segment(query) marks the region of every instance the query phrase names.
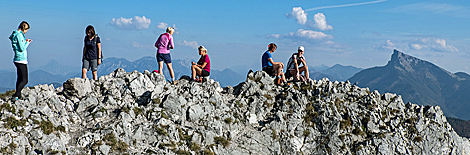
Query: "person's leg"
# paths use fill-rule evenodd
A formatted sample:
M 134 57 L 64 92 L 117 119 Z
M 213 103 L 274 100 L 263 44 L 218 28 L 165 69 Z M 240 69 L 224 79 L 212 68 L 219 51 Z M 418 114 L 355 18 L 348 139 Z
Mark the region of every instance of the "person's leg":
M 158 70 L 160 75 L 161 73 L 163 76 L 163 70 L 162 72 L 163 66 L 163 61 L 159 61 L 158 63 L 158 67 L 159 69 Z
M 275 72 L 275 76 L 278 77 L 279 77 L 282 71 L 282 68 L 280 64 L 275 64 L 274 63 L 273 68 Z
M 283 72 L 282 71 L 280 72 L 281 80 L 285 83 L 287 83 L 287 81 Z
M 170 77 L 171 77 L 173 81 L 175 81 L 174 72 L 172 67 L 172 63 L 167 63 L 167 67 L 169 71 L 170 75 Z
M 96 82 L 97 78 L 97 71 L 93 71 L 92 74 L 93 74 L 93 78 Z
M 83 79 L 87 78 L 86 73 L 87 75 L 87 70 L 90 66 L 90 64 L 88 60 L 84 59 L 82 61 L 83 65 L 82 66 L 82 77 Z
M 27 65 L 25 64 L 15 63 L 15 65 L 17 68 L 17 76 L 16 90 L 14 95 L 12 96 L 15 97 L 21 97 L 21 92 L 24 87 L 28 82 L 28 74 Z
M 195 79 L 196 78 L 196 74 L 197 75 L 201 76 L 202 74 L 202 69 L 199 67 L 195 65 L 192 65 L 192 79 Z
M 306 78 L 307 81 L 309 79 L 309 75 L 308 66 L 302 66 L 304 67 L 300 67 L 299 70 L 299 71 L 301 75 L 303 71 Z

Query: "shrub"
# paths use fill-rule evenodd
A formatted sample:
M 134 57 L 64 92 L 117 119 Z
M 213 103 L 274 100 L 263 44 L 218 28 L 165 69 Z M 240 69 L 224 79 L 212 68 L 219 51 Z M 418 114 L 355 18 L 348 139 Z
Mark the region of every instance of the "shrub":
M 233 120 L 231 119 L 233 118 L 228 117 L 230 118 L 225 118 L 224 121 L 225 123 L 230 124 L 231 124 Z
M 214 137 L 214 141 L 216 144 L 220 144 L 224 146 L 225 147 L 229 146 L 230 144 L 230 142 L 224 138 L 222 137 Z

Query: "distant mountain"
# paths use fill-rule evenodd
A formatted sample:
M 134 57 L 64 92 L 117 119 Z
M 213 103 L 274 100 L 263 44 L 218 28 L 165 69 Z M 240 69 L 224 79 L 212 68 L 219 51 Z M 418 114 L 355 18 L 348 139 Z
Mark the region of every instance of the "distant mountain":
M 327 78 L 332 81 L 345 81 L 352 76 L 362 70 L 362 68 L 358 68 L 353 66 L 345 66 L 338 64 L 337 64 L 333 66 L 325 69 L 325 65 L 323 65 L 315 67 L 309 67 L 310 71 L 309 69 L 309 75 L 311 79 L 315 79 L 318 80 L 326 77 Z M 316 69 L 323 69 L 318 71 Z M 314 68 L 312 69 L 310 69 L 310 68 Z
M 361 71 L 349 79 L 352 83 L 357 82 L 357 85 L 363 87 L 368 87 L 372 90 L 377 90 L 380 92 L 388 92 L 400 94 L 405 102 L 410 102 L 425 105 L 439 105 L 448 117 L 456 117 L 460 119 L 469 120 L 470 116 L 468 112 L 470 108 L 470 82 L 469 75 L 465 73 L 459 73 L 453 74 L 431 63 L 405 54 L 396 50 L 394 50 L 390 60 L 386 66 L 369 68 Z
M 27 85 L 28 87 L 40 84 L 53 84 L 55 88 L 56 87 L 61 86 L 63 82 L 64 82 L 68 79 L 74 77 L 69 75 L 62 76 L 64 75 L 55 75 L 45 71 L 41 70 L 37 70 L 35 71 L 29 72 L 28 84 Z M 2 88 L 0 88 L 0 93 L 2 93 L 8 90 L 12 90 L 15 89 L 16 83 L 16 79 L 17 77 L 16 72 L 6 71 L 0 71 L 0 86 L 2 86 Z
M 60 64 L 59 62 L 53 59 L 50 61 L 45 65 L 38 68 L 32 69 L 32 71 L 39 70 L 47 71 L 49 73 L 56 75 L 66 75 L 72 72 L 80 72 L 81 65 L 81 63 L 79 67 L 78 64 L 76 67 L 68 66 Z
M 219 81 L 220 85 L 224 87 L 225 86 L 234 86 L 241 82 L 245 81 L 246 77 L 247 76 L 243 76 L 227 68 L 222 71 L 216 70 L 211 71 L 211 73 L 210 77 L 217 81 Z
M 467 121 L 455 118 L 449 117 L 447 117 L 447 120 L 452 127 L 455 131 L 457 133 L 461 136 L 463 137 L 470 138 L 470 121 Z

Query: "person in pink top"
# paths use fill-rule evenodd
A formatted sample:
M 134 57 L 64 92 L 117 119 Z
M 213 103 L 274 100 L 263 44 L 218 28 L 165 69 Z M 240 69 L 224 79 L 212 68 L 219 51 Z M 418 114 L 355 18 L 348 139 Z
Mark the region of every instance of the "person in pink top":
M 172 79 L 171 83 L 176 84 L 174 73 L 172 66 L 171 60 L 170 49 L 174 49 L 174 43 L 173 38 L 174 28 L 170 27 L 166 28 L 166 33 L 161 34 L 157 40 L 155 44 L 155 46 L 157 49 L 157 54 L 156 56 L 159 68 L 159 70 L 158 70 L 160 74 L 163 74 L 163 61 L 166 64 Z
M 199 81 L 199 79 L 196 79 L 196 74 L 202 77 L 211 75 L 210 74 L 210 69 L 211 65 L 209 57 L 207 54 L 207 50 L 204 46 L 200 46 L 198 49 L 199 51 L 199 55 L 202 55 L 197 63 L 197 64 L 194 62 L 192 62 L 192 68 L 191 66 L 192 72 L 192 79 L 196 80 L 194 81 Z

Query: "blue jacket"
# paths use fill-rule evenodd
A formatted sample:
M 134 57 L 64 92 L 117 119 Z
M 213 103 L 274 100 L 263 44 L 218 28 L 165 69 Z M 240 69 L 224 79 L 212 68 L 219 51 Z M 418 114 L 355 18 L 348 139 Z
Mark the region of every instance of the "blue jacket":
M 27 52 L 26 50 L 29 45 L 30 42 L 27 42 L 23 33 L 24 32 L 15 30 L 16 31 L 13 31 L 9 38 L 11 40 L 13 51 L 15 52 L 14 61 L 14 62 L 19 61 L 27 61 Z

